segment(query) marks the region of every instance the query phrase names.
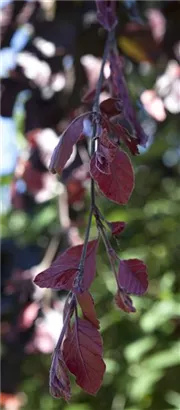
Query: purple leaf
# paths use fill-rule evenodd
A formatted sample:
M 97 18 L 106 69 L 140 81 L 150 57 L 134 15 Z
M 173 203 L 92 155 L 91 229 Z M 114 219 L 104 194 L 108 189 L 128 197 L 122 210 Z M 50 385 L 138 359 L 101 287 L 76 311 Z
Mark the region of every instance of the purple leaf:
M 136 310 L 133 305 L 132 299 L 126 293 L 119 289 L 115 297 L 115 302 L 118 307 L 122 310 L 128 313 L 132 313 L 136 312 Z
M 98 147 L 96 153 L 96 166 L 99 170 L 101 172 L 105 174 L 110 174 L 111 172 L 110 167 L 110 163 L 114 160 L 118 146 L 111 141 L 108 137 L 107 129 L 103 129 L 103 131 L 100 136 L 98 142 Z
M 126 224 L 125 222 L 121 222 L 117 221 L 119 222 L 109 222 L 107 223 L 110 229 L 111 229 L 112 235 L 116 236 L 120 234 L 125 228 Z
M 67 367 L 63 359 L 61 352 L 59 352 L 59 354 L 56 350 L 54 353 L 50 371 L 49 382 L 49 386 L 51 395 L 56 398 L 60 398 L 61 397 L 68 401 L 70 400 L 71 394 L 70 388 L 70 384 Z
M 83 130 L 83 123 L 85 118 L 88 118 L 89 114 L 90 113 L 84 113 L 75 119 L 64 132 L 60 138 L 60 140 L 57 145 L 53 152 L 49 168 L 52 173 L 56 173 L 61 174 L 64 168 L 72 153 L 73 148 L 74 144 L 76 144 L 80 138 Z
M 77 318 L 71 330 L 70 327 L 68 333 L 63 345 L 63 353 L 64 359 L 69 370 L 72 373 L 76 376 L 76 382 L 79 386 L 90 394 L 95 395 L 99 389 L 102 383 L 103 377 L 105 370 L 105 365 L 102 356 L 103 351 L 102 340 L 99 332 L 96 327 L 92 326 L 94 325 L 88 321 L 83 319 Z
M 100 109 L 103 114 L 105 114 L 110 118 L 117 115 L 122 112 L 123 107 L 122 104 L 122 100 L 118 98 L 109 98 L 100 103 Z
M 78 301 L 82 311 L 84 319 L 86 319 L 92 323 L 98 330 L 99 326 L 99 322 L 97 318 L 95 309 L 94 305 L 94 301 L 89 291 L 86 291 L 81 294 L 78 294 L 77 297 Z
M 104 195 L 109 199 L 119 204 L 126 204 L 130 198 L 134 185 L 134 175 L 132 166 L 130 160 L 128 156 L 125 152 L 121 151 L 118 149 L 115 156 L 113 162 L 109 163 L 110 169 L 111 174 L 104 174 L 97 168 L 96 163 L 96 152 L 91 160 L 90 167 L 90 172 L 92 177 L 96 182 L 98 184 L 99 188 Z
M 134 109 L 131 102 L 128 91 L 123 72 L 122 65 L 122 60 L 119 55 L 118 55 L 112 50 L 111 49 L 110 58 L 110 62 L 112 77 L 112 84 L 115 95 L 121 99 L 122 99 L 123 105 L 123 109 L 125 118 L 128 120 L 133 127 L 134 128 L 137 145 L 140 145 L 145 146 L 147 142 L 148 138 L 137 119 L 135 110 Z
M 147 291 L 148 285 L 148 278 L 146 265 L 141 260 L 137 259 L 130 259 L 128 260 L 121 260 L 119 266 L 118 279 L 120 287 L 121 287 L 128 293 L 138 295 L 142 295 Z
M 34 281 L 39 287 L 44 288 L 71 290 L 75 291 L 73 286 L 74 280 L 77 274 L 81 256 L 83 247 L 83 245 L 78 245 L 68 249 L 62 254 L 59 255 L 49 268 L 44 271 L 40 273 L 35 277 Z M 96 270 L 96 251 L 98 243 L 97 239 L 88 242 L 87 252 L 86 254 L 84 268 L 84 273 L 82 281 L 82 291 L 87 290 L 90 286 L 95 276 Z

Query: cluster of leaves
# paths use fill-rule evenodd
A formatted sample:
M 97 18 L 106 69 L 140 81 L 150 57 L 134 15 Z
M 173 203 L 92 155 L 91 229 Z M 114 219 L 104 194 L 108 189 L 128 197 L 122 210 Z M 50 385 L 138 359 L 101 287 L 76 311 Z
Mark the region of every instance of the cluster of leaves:
M 84 244 L 72 247 L 58 257 L 49 268 L 37 275 L 35 282 L 39 287 L 70 291 L 64 309 L 64 321 L 60 337 L 54 352 L 50 374 L 50 390 L 52 395 L 56 397 L 64 397 L 67 401 L 70 397 L 70 385 L 67 373 L 67 369 L 76 376 L 76 382 L 90 394 L 96 394 L 101 385 L 105 369 L 105 365 L 102 359 L 102 341 L 98 330 L 99 324 L 96 317 L 93 298 L 89 292 L 89 288 L 94 280 L 96 271 L 96 254 L 99 238 L 89 241 L 90 230 L 93 214 L 95 217 L 99 235 L 103 240 L 117 284 L 117 292 L 115 299 L 117 306 L 128 313 L 136 311 L 129 295 L 142 295 L 146 292 L 148 285 L 146 266 L 140 259 L 120 260 L 111 246 L 106 233 L 105 221 L 110 228 L 113 234 L 118 235 L 124 228 L 124 222 L 118 222 L 111 223 L 105 220 L 95 202 L 95 183 L 107 199 L 123 205 L 128 202 L 134 186 L 134 173 L 129 157 L 122 149 L 123 142 L 128 147 L 132 154 L 138 154 L 138 145 L 146 146 L 147 138 L 136 117 L 135 112 L 130 100 L 122 69 L 122 60 L 118 55 L 114 33 L 114 29 L 117 23 L 114 2 L 97 2 L 98 17 L 103 27 L 109 31 L 106 44 L 99 78 L 96 88 L 92 112 L 83 114 L 74 120 L 63 134 L 52 156 L 50 166 L 51 172 L 61 174 L 72 153 L 73 147 L 79 140 L 86 137 L 90 139 L 91 206 Z M 99 107 L 99 95 L 103 86 L 104 66 L 108 58 L 110 63 L 110 75 L 106 83 L 110 90 L 112 97 L 103 101 Z M 77 307 L 78 302 L 81 307 L 83 319 L 78 318 Z M 73 324 L 71 324 L 71 317 L 75 315 Z

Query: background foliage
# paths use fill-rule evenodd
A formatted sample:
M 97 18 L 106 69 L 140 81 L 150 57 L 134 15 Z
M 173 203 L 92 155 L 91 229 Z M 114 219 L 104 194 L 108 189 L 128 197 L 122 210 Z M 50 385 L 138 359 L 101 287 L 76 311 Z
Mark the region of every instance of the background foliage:
M 179 379 L 180 347 L 179 339 L 180 331 L 179 277 L 180 253 L 180 212 L 179 203 L 180 197 L 179 176 L 180 172 L 179 117 L 168 112 L 165 120 L 158 123 L 143 110 L 137 107 L 142 122 L 149 133 L 153 136 L 147 149 L 138 157 L 133 158 L 136 176 L 135 188 L 130 201 L 126 207 L 118 207 L 100 196 L 98 200 L 104 214 L 108 220 L 122 220 L 128 222 L 127 227 L 118 240 L 113 239 L 115 248 L 122 258 L 136 257 L 144 259 L 148 267 L 150 284 L 148 294 L 135 300 L 137 313 L 129 315 L 117 310 L 112 301 L 115 287 L 103 246 L 101 244 L 98 259 L 97 277 L 92 287 L 103 338 L 105 360 L 107 368 L 103 385 L 96 397 L 86 396 L 73 384 L 73 397 L 70 404 L 51 398 L 48 389 L 48 374 L 53 346 L 46 348 L 47 335 L 42 336 L 38 348 L 27 349 L 28 343 L 32 340 L 38 320 L 45 317 L 49 334 L 54 333 L 56 328 L 60 326 L 64 294 L 61 293 L 35 297 L 31 287 L 31 280 L 20 278 L 20 282 L 14 284 L 12 277 L 15 270 L 26 271 L 40 262 L 52 237 L 58 237 L 60 251 L 67 246 L 67 236 L 63 226 L 59 226 L 57 195 L 50 195 L 49 200 L 39 203 L 32 192 L 21 192 L 22 206 L 6 205 L 13 200 L 9 193 L 9 188 L 13 182 L 14 167 L 2 173 L 1 186 L 3 201 L 1 220 L 2 240 L 2 367 L 3 378 L 1 403 L 7 409 L 14 408 L 28 410 L 89 410 L 93 409 L 110 410 L 161 410 L 180 409 Z M 20 85 L 22 73 L 16 63 L 3 78 L 2 85 L 7 88 L 9 102 L 4 101 L 4 110 L 1 118 L 12 118 L 17 127 L 16 142 L 19 152 L 29 152 L 28 129 L 24 129 L 24 122 L 28 115 L 31 131 L 35 128 L 51 128 L 58 134 L 60 120 L 66 119 L 79 107 L 83 88 L 88 82 L 87 72 L 79 64 L 79 58 L 84 55 L 91 54 L 97 57 L 103 56 L 104 34 L 97 23 L 89 23 L 83 26 L 82 22 L 86 13 L 93 15 L 95 8 L 93 2 L 51 2 L 56 11 L 49 23 L 44 2 L 35 2 L 37 7 L 43 9 L 44 29 L 41 33 L 53 33 L 50 40 L 58 47 L 56 41 L 58 37 L 57 22 L 61 28 L 63 41 L 65 35 L 67 44 L 63 44 L 68 56 L 71 52 L 74 58 L 75 83 L 67 97 L 67 90 L 58 92 L 45 105 L 56 108 L 56 115 L 50 116 L 46 124 L 38 119 L 38 111 L 20 109 L 17 113 L 8 112 L 12 95 L 7 81 Z M 129 54 L 130 48 L 123 50 L 125 55 L 127 83 L 135 103 L 143 90 L 152 88 L 158 76 L 164 72 L 168 59 L 175 58 L 167 47 L 162 52 L 162 57 L 152 57 L 148 42 L 144 40 L 145 48 L 141 42 L 136 43 L 137 56 Z M 138 2 L 141 17 L 145 18 L 147 9 L 154 7 L 163 12 L 170 26 L 180 10 L 179 2 L 174 2 L 174 15 L 168 2 L 148 2 Z M 69 205 L 71 218 L 83 238 L 88 210 L 89 193 L 87 189 L 81 210 Z M 38 317 L 28 318 L 30 325 L 22 326 L 22 316 L 26 306 L 35 301 L 41 308 Z M 25 88 L 29 89 L 39 104 L 39 110 L 43 109 L 42 84 L 33 86 L 31 78 Z M 120 23 L 119 38 L 126 22 L 132 15 L 120 1 L 118 12 Z M 7 29 L 3 48 L 12 47 L 12 24 Z M 30 22 L 34 28 L 33 38 L 38 35 L 38 10 Z M 61 56 L 52 61 L 48 60 L 49 67 L 58 67 L 63 72 Z M 40 58 L 46 58 L 39 55 L 30 41 L 25 47 Z M 150 63 L 142 54 L 142 50 L 150 55 Z M 47 311 L 54 311 L 59 314 L 46 317 Z M 12 137 L 9 144 L 10 150 L 14 143 Z M 36 127 L 31 123 L 35 117 L 37 123 Z M 94 224 L 92 231 L 92 238 L 96 233 Z M 72 25 L 65 28 L 65 23 L 70 21 Z M 175 35 L 172 30 L 169 44 Z M 68 99 L 64 103 L 64 95 Z M 16 10 L 16 17 L 20 10 Z

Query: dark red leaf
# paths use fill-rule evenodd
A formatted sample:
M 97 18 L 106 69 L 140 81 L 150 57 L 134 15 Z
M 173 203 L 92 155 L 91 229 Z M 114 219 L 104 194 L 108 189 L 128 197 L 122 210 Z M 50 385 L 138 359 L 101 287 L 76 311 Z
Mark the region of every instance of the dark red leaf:
M 125 118 L 130 122 L 134 129 L 136 138 L 137 140 L 137 144 L 144 146 L 145 146 L 148 138 L 136 117 L 136 113 L 132 105 L 129 95 L 123 72 L 122 63 L 122 58 L 111 50 L 110 57 L 110 64 L 112 76 L 112 80 L 113 90 L 116 96 L 118 96 L 121 100 L 122 98 L 123 106 L 123 110 Z
M 49 384 L 50 392 L 53 397 L 58 398 L 62 397 L 63 398 L 67 401 L 69 401 L 71 396 L 70 384 L 67 367 L 63 359 L 61 352 L 59 352 L 59 354 L 56 350 L 54 353 L 50 371 Z
M 103 27 L 107 30 L 110 31 L 113 29 L 114 29 L 117 24 L 116 11 L 116 1 L 112 0 L 109 1 L 105 0 L 96 0 L 97 12 L 97 16 L 98 20 Z
M 91 160 L 90 167 L 90 172 L 92 177 L 96 182 L 98 184 L 99 188 L 104 195 L 109 199 L 119 204 L 126 204 L 130 198 L 134 185 L 134 175 L 132 166 L 129 158 L 127 154 L 121 150 L 117 150 L 114 160 L 110 164 L 110 170 L 111 174 L 107 175 L 103 174 L 96 166 L 96 152 Z
M 96 166 L 99 170 L 100 171 L 105 174 L 110 174 L 111 172 L 110 168 L 110 164 L 114 159 L 118 146 L 111 141 L 108 137 L 108 133 L 106 129 L 103 129 L 98 141 L 98 148 L 96 152 Z
M 101 120 L 102 125 L 108 132 L 111 136 L 112 140 L 116 143 L 120 143 L 123 142 L 129 149 L 133 155 L 139 154 L 138 145 L 138 141 L 136 137 L 136 135 L 131 124 L 128 120 L 126 120 L 123 113 L 110 117 L 109 118 L 103 114 Z
M 63 354 L 65 362 L 68 368 L 76 377 L 76 383 L 82 388 L 90 394 L 95 395 L 100 388 L 105 370 L 105 365 L 102 358 L 102 340 L 99 332 L 89 321 L 82 319 L 78 318 L 74 324 L 72 328 L 68 333 L 63 345 Z
M 126 223 L 124 222 L 108 222 L 108 225 L 111 230 L 113 236 L 114 234 L 115 236 L 120 234 L 125 228 L 126 227 Z
M 94 301 L 91 294 L 87 291 L 80 294 L 79 295 L 78 293 L 77 298 L 83 314 L 83 317 L 89 321 L 97 328 L 99 328 L 99 321 L 96 316 L 96 313 L 94 305 Z
M 60 140 L 53 153 L 50 164 L 49 168 L 52 173 L 56 173 L 61 174 L 66 164 L 72 153 L 73 148 L 74 144 L 76 144 L 80 138 L 83 130 L 83 122 L 85 118 L 88 118 L 88 113 L 84 113 L 75 119 L 64 132 L 60 138 Z
M 116 117 L 111 118 L 108 125 L 109 130 L 113 133 L 114 137 L 115 135 L 119 141 L 124 143 L 129 149 L 133 155 L 139 154 L 138 145 L 138 141 L 136 137 L 133 133 L 133 130 L 131 126 L 128 121 L 125 122 L 120 116 L 116 116 Z M 126 125 L 122 125 L 123 122 Z
M 108 162 L 112 162 L 114 160 L 118 147 L 118 146 L 109 139 L 108 136 L 107 130 L 103 129 L 103 131 L 100 136 L 99 141 L 98 151 L 102 153 L 102 155 L 106 158 Z
M 119 289 L 115 297 L 115 302 L 118 307 L 128 313 L 132 313 L 136 312 L 136 310 L 133 305 L 133 303 L 131 299 L 127 294 L 120 290 Z
M 121 100 L 118 98 L 109 98 L 100 103 L 100 108 L 102 113 L 107 115 L 109 118 L 113 116 L 117 115 L 122 112 L 122 100 Z
M 59 255 L 49 268 L 42 272 L 37 275 L 34 281 L 37 285 L 43 288 L 63 289 L 67 290 L 71 290 L 73 287 L 73 283 L 77 273 L 82 252 L 83 245 L 77 245 L 66 250 L 63 254 Z M 85 290 L 89 288 L 94 278 L 96 270 L 96 251 L 98 243 L 98 239 L 88 242 L 87 252 L 85 260 L 84 273 L 82 283 L 82 290 Z
M 118 276 L 119 284 L 126 292 L 137 295 L 142 295 L 147 291 L 148 285 L 148 278 L 146 265 L 141 260 L 137 259 L 130 259 L 128 260 L 121 260 L 119 266 L 119 271 Z

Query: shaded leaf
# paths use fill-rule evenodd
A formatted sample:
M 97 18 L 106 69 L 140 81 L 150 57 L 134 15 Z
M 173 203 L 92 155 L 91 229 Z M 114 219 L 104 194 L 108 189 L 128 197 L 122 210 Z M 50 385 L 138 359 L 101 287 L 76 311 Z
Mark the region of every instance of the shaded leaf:
M 88 117 L 88 113 L 84 113 L 75 119 L 64 132 L 60 138 L 60 140 L 57 145 L 53 153 L 50 164 L 49 168 L 52 173 L 56 173 L 61 174 L 64 168 L 72 153 L 74 144 L 76 144 L 81 137 L 81 134 L 83 130 L 83 122 L 86 117 Z
M 107 129 L 103 129 L 103 131 L 100 136 L 98 142 L 98 147 L 96 153 L 96 166 L 101 172 L 105 174 L 110 174 L 111 172 L 109 163 L 110 164 L 114 159 L 118 146 L 111 141 L 108 137 Z
M 119 284 L 126 292 L 137 295 L 143 295 L 146 291 L 148 287 L 148 278 L 146 265 L 141 260 L 137 259 L 130 259 L 128 260 L 121 260 L 119 266 L 119 271 L 118 276 Z
M 63 398 L 67 401 L 69 401 L 71 396 L 70 385 L 67 366 L 66 365 L 63 359 L 61 352 L 59 354 L 56 350 L 54 353 L 50 371 L 49 382 L 50 393 L 53 397 L 58 398 L 62 397 Z
M 105 365 L 102 358 L 102 340 L 99 332 L 89 321 L 82 319 L 77 318 L 76 322 L 73 325 L 72 329 L 68 333 L 63 345 L 63 351 L 64 359 L 68 368 L 76 377 L 76 383 L 82 388 L 90 394 L 95 395 L 99 389 L 101 385 L 103 379 L 103 375 L 105 371 Z
M 82 252 L 83 245 L 77 245 L 66 250 L 63 254 L 59 255 L 49 268 L 42 272 L 37 275 L 34 281 L 37 285 L 43 288 L 45 287 L 47 288 L 60 289 L 71 290 L 73 287 L 73 283 L 77 273 Z M 96 270 L 96 251 L 98 243 L 97 239 L 88 242 L 87 252 L 85 260 L 83 280 L 82 281 L 82 290 L 85 290 L 89 288 L 94 278 Z
M 122 100 L 118 98 L 109 98 L 100 103 L 100 108 L 102 113 L 107 115 L 109 118 L 113 116 L 117 115 L 122 112 L 123 107 L 122 106 Z
M 111 141 L 108 137 L 108 135 L 107 130 L 104 129 L 99 139 L 99 145 L 98 149 L 104 156 L 107 160 L 108 162 L 112 162 L 113 161 L 117 151 L 118 147 L 118 146 Z
M 91 322 L 96 328 L 99 328 L 99 321 L 96 316 L 96 313 L 94 305 L 94 301 L 90 292 L 86 291 L 81 294 L 78 294 L 77 297 L 78 301 L 82 311 L 84 318 Z
M 121 143 L 123 142 L 129 149 L 133 155 L 139 154 L 138 143 L 132 124 L 125 118 L 123 113 L 111 116 L 109 118 L 103 114 L 101 120 L 103 127 L 107 130 L 110 135 L 112 140 L 116 143 Z
M 123 105 L 123 110 L 125 118 L 128 120 L 133 127 L 135 132 L 135 136 L 137 141 L 137 146 L 138 144 L 144 146 L 145 146 L 148 138 L 136 117 L 136 113 L 134 109 L 130 99 L 128 90 L 123 73 L 122 60 L 119 55 L 115 53 L 111 49 L 110 56 L 110 64 L 112 76 L 112 81 L 113 91 L 115 95 L 121 99 L 122 99 Z
M 96 166 L 96 152 L 91 160 L 90 167 L 90 172 L 92 177 L 96 182 L 98 184 L 99 188 L 104 195 L 109 199 L 119 204 L 126 204 L 130 198 L 134 185 L 134 175 L 132 166 L 129 158 L 127 154 L 121 150 L 117 150 L 114 160 L 109 164 L 111 173 L 107 175 L 103 174 Z
M 123 142 L 129 149 L 133 155 L 139 154 L 138 145 L 138 141 L 135 135 L 134 134 L 133 129 L 130 123 L 123 118 L 123 117 L 119 115 L 120 116 L 112 117 L 109 122 L 108 127 L 111 133 L 117 138 L 119 142 Z
M 120 234 L 125 228 L 126 227 L 126 223 L 124 222 L 108 222 L 108 225 L 111 230 L 113 236 L 114 234 L 115 236 Z
M 118 290 L 118 291 L 115 297 L 115 302 L 118 307 L 124 311 L 128 313 L 131 313 L 136 312 L 136 309 L 134 308 L 132 300 L 124 291 Z

